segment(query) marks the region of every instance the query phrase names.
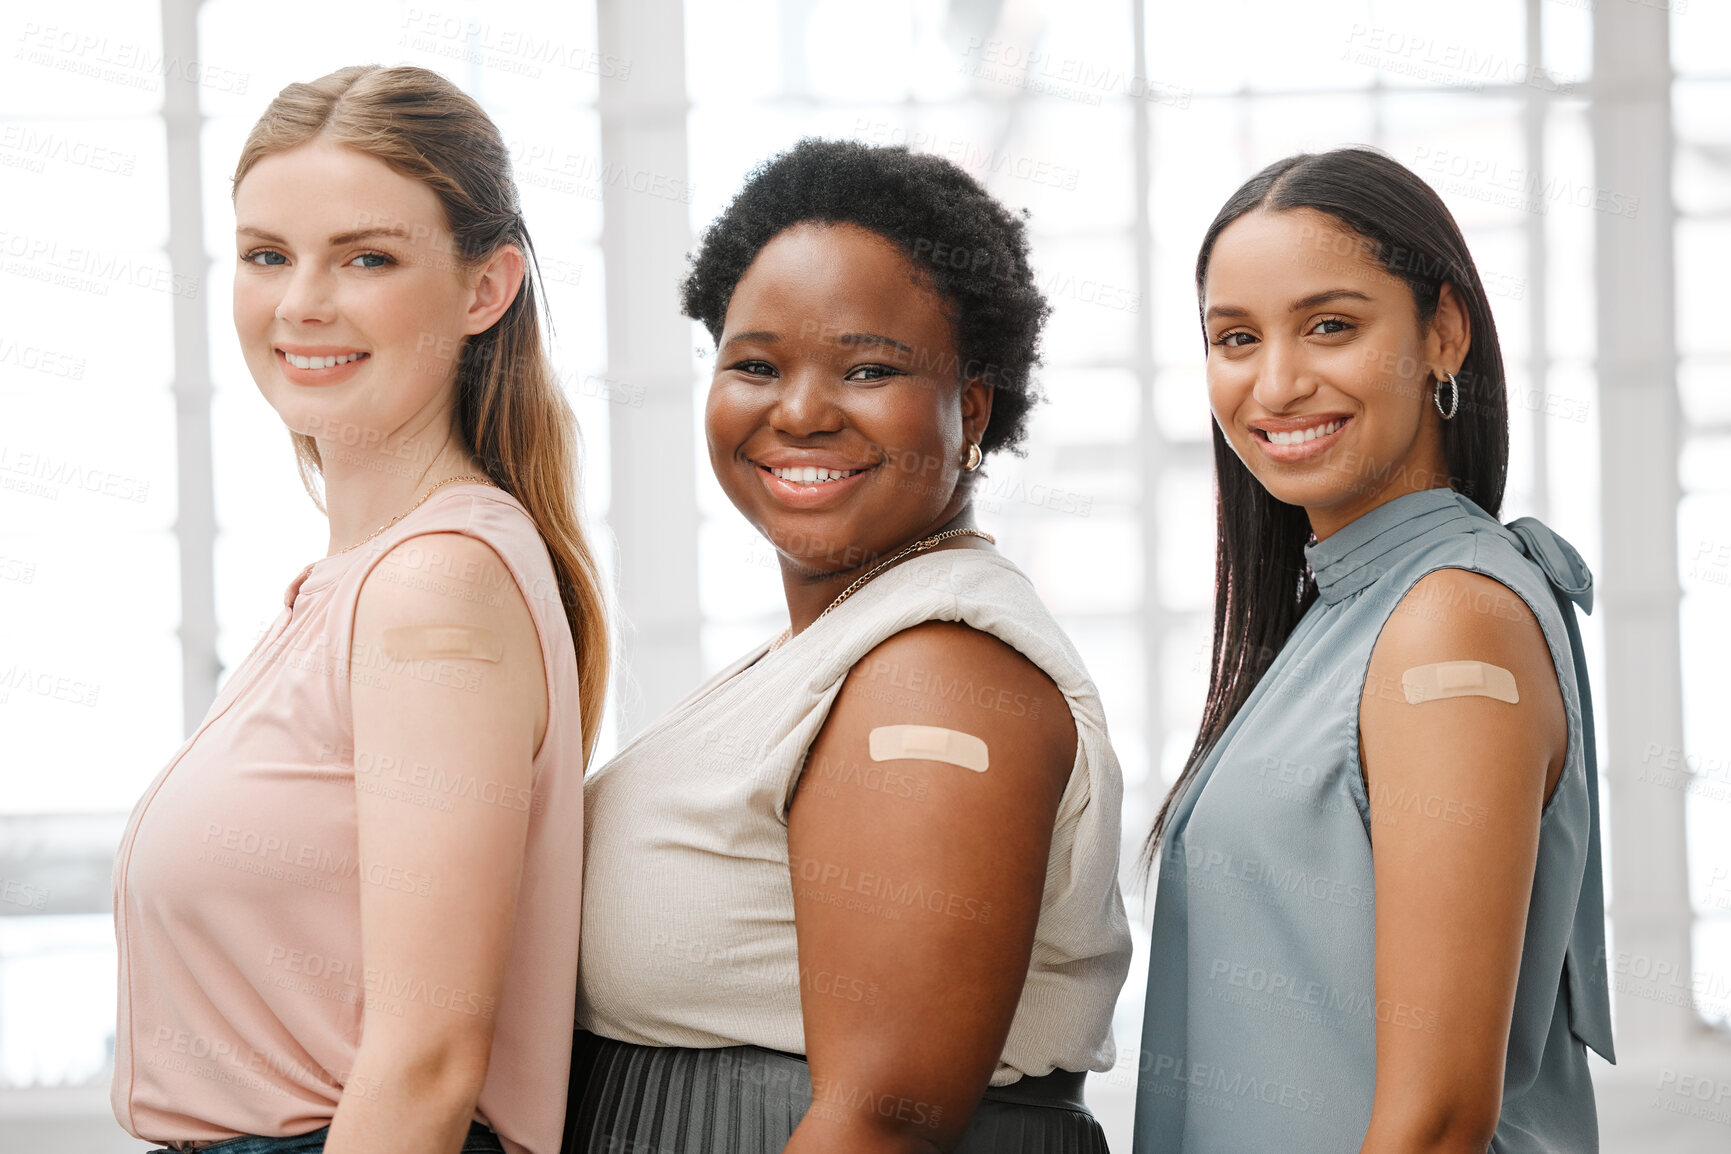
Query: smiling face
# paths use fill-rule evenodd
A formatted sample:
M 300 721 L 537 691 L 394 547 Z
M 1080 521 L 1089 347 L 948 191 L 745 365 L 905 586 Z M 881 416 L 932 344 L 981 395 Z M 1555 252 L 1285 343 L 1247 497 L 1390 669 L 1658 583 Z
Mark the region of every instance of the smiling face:
M 944 525 L 967 505 L 967 487 L 959 484 L 968 444 L 980 441 L 989 418 L 991 389 L 981 382 L 957 380 L 958 359 L 946 308 L 895 244 L 859 226 L 805 224 L 790 227 L 765 245 L 736 286 L 727 309 L 704 417 L 712 467 L 729 499 L 799 573 L 814 575 L 846 572 Z
M 233 316 L 246 362 L 263 395 L 291 430 L 349 446 L 372 446 L 419 435 L 436 444 L 448 433 L 457 360 L 465 337 L 479 331 L 472 277 L 457 259 L 442 207 L 431 189 L 359 151 L 316 140 L 295 149 L 263 157 L 236 188 L 237 260 Z
M 1236 454 L 1274 498 L 1305 508 L 1320 539 L 1375 507 L 1406 493 L 1449 485 L 1439 416 L 1432 404 L 1432 379 L 1458 370 L 1468 348 L 1465 316 L 1452 289 L 1445 285 L 1432 323 L 1421 326 L 1410 287 L 1375 260 L 1368 241 L 1314 209 L 1249 212 L 1222 230 L 1210 255 L 1203 295 L 1209 396 L 1214 417 Z

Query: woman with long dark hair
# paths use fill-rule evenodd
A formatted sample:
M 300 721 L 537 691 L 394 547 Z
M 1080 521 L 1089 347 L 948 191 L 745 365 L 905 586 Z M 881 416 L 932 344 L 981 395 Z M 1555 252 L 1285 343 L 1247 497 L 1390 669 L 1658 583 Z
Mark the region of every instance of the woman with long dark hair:
M 575 424 L 546 357 L 528 239 L 501 134 L 477 103 L 435 72 L 367 65 L 283 88 L 248 135 L 235 174 L 235 331 L 255 384 L 291 434 L 303 481 L 329 519 L 329 551 L 292 580 L 277 618 L 224 685 L 203 722 L 137 804 L 115 861 L 115 906 L 121 972 L 112 1105 L 129 1133 L 179 1149 L 216 1145 L 226 1153 L 504 1151 L 550 1154 L 559 1146 L 574 1007 L 580 908 L 582 770 L 599 725 L 609 663 L 604 597 L 576 499 Z
M 685 308 L 717 341 L 704 421 L 712 467 L 727 497 L 776 550 L 791 625 L 746 654 L 637 737 L 586 783 L 585 926 L 567 1150 L 822 1154 L 954 1149 L 975 1154 L 1104 1154 L 1104 1135 L 1081 1099 L 1085 1071 L 1112 1067 L 1111 1016 L 1131 947 L 1116 871 L 1121 782 L 1096 691 L 1076 652 L 1026 579 L 974 522 L 971 499 L 983 461 L 1023 439 L 1046 304 L 1033 278 L 1023 222 L 943 158 L 849 142 L 807 140 L 757 170 L 704 237 L 684 287 Z
M 1498 524 L 1509 446 L 1502 360 L 1485 292 L 1453 218 L 1433 191 L 1398 163 L 1368 148 L 1289 157 L 1259 172 L 1223 206 L 1202 242 L 1196 273 L 1211 406 L 1219 517 L 1211 684 L 1200 731 L 1183 773 L 1159 814 L 1148 846 L 1159 865 L 1134 1148 L 1147 1154 L 1235 1152 L 1591 1151 L 1598 1145 L 1586 1049 L 1611 1057 L 1591 705 L 1573 606 L 1591 609 L 1591 576 L 1575 551 L 1534 519 Z

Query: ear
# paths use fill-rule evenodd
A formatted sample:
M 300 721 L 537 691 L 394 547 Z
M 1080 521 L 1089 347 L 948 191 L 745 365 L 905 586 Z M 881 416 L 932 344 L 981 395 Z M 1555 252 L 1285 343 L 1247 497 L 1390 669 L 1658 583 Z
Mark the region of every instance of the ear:
M 1436 310 L 1431 319 L 1426 336 L 1426 359 L 1439 380 L 1444 373 L 1457 373 L 1470 350 L 1471 338 L 1470 324 L 1463 301 L 1453 285 L 1445 282 L 1442 286 Z
M 963 382 L 960 397 L 961 402 L 964 445 L 977 443 L 982 440 L 989 423 L 995 389 L 982 378 L 975 377 Z
M 506 244 L 498 249 L 483 263 L 469 274 L 470 299 L 464 318 L 464 334 L 471 336 L 484 332 L 495 324 L 516 298 L 523 282 L 526 265 L 522 250 L 514 244 Z

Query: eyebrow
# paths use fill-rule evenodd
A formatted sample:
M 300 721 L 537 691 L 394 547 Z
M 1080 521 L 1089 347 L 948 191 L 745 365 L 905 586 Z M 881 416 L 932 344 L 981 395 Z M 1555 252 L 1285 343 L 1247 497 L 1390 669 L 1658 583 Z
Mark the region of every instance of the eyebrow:
M 911 346 L 885 335 L 870 333 L 847 333 L 837 336 L 837 343 L 846 346 L 886 346 L 911 355 L 914 351 Z
M 1372 301 L 1371 297 L 1359 291 L 1345 288 L 1334 288 L 1311 294 L 1293 301 L 1288 307 L 1289 312 L 1296 313 L 1338 300 Z M 1206 311 L 1205 318 L 1211 320 L 1217 317 L 1244 318 L 1250 315 L 1249 310 L 1239 306 L 1223 305 L 1213 305 Z
M 764 330 L 755 330 L 736 334 L 723 343 L 722 348 L 726 348 L 740 342 L 765 343 L 775 343 L 779 341 L 779 335 L 773 332 Z
M 911 346 L 886 335 L 863 332 L 837 334 L 836 343 L 845 346 L 886 346 L 911 355 L 915 352 Z M 751 342 L 773 344 L 780 340 L 779 334 L 764 329 L 737 333 L 722 345 L 724 349 L 738 342 Z
M 1355 290 L 1343 288 L 1337 288 L 1320 291 L 1295 301 L 1289 306 L 1289 312 L 1299 312 L 1338 300 L 1351 300 L 1369 302 L 1373 299 L 1368 294 Z
M 333 247 L 339 247 L 364 240 L 382 237 L 387 237 L 406 240 L 410 237 L 408 231 L 400 226 L 359 229 L 332 235 L 329 239 L 329 244 Z M 247 235 L 267 242 L 283 245 L 287 243 L 280 237 L 265 230 L 250 226 L 239 226 L 236 233 Z

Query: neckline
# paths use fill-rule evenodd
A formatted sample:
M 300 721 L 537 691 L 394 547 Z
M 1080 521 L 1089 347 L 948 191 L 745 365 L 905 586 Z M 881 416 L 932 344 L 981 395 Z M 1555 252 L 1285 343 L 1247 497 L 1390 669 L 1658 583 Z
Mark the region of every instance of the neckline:
M 995 546 L 979 547 L 935 548 L 905 558 L 865 585 L 841 604 L 832 606 L 835 612 L 822 614 L 801 632 L 792 636 L 778 648 L 764 655 L 786 653 L 802 640 L 818 632 L 821 623 L 849 616 L 845 606 L 874 604 L 904 583 L 914 574 L 933 564 L 937 558 L 953 558 L 957 555 L 988 557 L 1015 567 Z
M 774 651 L 769 648 L 773 638 L 764 639 L 693 689 L 686 698 L 647 724 L 616 751 L 606 764 L 618 763 L 639 744 L 689 718 L 695 711 L 722 693 L 735 691 L 773 668 L 780 669 L 798 653 L 809 668 L 817 668 L 834 654 L 827 648 L 808 653 L 806 639 L 832 629 L 879 600 L 897 586 L 888 580 L 899 574 L 907 575 L 940 557 L 963 554 L 1020 572 L 1019 566 L 994 548 L 964 548 L 951 550 L 935 549 L 907 558 L 864 587 L 828 617 L 816 622 Z M 749 691 L 758 692 L 754 685 Z
M 1305 555 L 1323 601 L 1332 605 L 1370 585 L 1390 567 L 1385 559 L 1411 542 L 1445 524 L 1469 516 L 1470 501 L 1450 488 L 1435 488 L 1405 494 L 1372 509 L 1323 540 L 1305 546 Z
M 448 485 L 403 517 L 385 532 L 357 547 L 321 557 L 308 564 L 291 582 L 285 592 L 285 606 L 292 607 L 299 594 L 321 591 L 335 582 L 350 566 L 356 558 L 364 556 L 376 559 L 400 543 L 404 526 L 411 526 L 429 510 L 439 507 L 454 493 L 461 493 L 478 488 L 503 493 L 497 486 L 480 482 L 463 482 Z

